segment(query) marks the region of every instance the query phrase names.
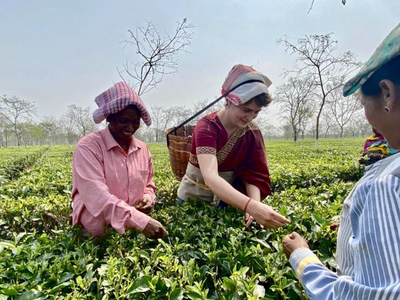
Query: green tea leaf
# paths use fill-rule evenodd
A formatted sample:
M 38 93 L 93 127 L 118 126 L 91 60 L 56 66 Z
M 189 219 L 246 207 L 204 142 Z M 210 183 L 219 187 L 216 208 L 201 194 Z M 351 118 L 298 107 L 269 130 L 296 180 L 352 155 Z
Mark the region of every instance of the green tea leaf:
M 29 291 L 15 298 L 15 300 L 38 300 L 45 299 L 46 297 L 44 294 L 44 293 L 37 291 Z
M 183 290 L 181 288 L 177 288 L 173 290 L 169 296 L 168 300 L 182 300 L 183 298 Z
M 128 294 L 141 293 L 148 292 L 146 291 L 150 290 L 150 284 L 152 277 L 150 276 L 143 276 L 141 277 L 136 279 L 133 284 L 129 289 L 128 292 Z

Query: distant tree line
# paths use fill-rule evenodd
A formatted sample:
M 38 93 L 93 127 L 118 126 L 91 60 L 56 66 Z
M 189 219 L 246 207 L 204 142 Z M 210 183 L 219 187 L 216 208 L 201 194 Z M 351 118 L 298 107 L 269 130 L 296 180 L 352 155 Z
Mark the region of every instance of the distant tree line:
M 68 106 L 66 111 L 59 119 L 51 115 L 42 117 L 39 121 L 33 121 L 36 116 L 37 109 L 34 102 L 33 102 L 13 96 L 4 95 L 0 97 L 0 147 L 36 145 L 74 144 L 83 136 L 91 132 L 98 130 L 100 128 L 92 121 L 92 114 L 89 107 L 84 108 L 73 105 Z
M 38 121 L 34 120 L 37 111 L 35 103 L 12 96 L 3 95 L 0 99 L 0 147 L 37 145 L 76 144 L 80 138 L 94 131 L 104 128 L 105 124 L 96 125 L 93 121 L 92 114 L 89 107 L 84 108 L 76 105 L 67 106 L 67 110 L 60 118 L 50 115 L 42 117 Z M 366 123 L 361 110 L 355 110 L 351 108 L 347 111 L 347 104 L 343 106 L 343 101 L 330 103 L 326 114 L 322 114 L 320 131 L 323 138 L 359 137 L 368 135 L 371 131 L 370 126 Z M 312 108 L 299 105 L 297 116 L 303 116 L 292 119 L 297 121 L 291 121 L 289 112 L 295 115 L 289 108 L 290 104 L 286 104 L 282 114 L 287 113 L 281 125 L 275 126 L 268 121 L 268 109 L 262 111 L 255 121 L 266 139 L 289 139 L 314 138 L 316 133 L 315 125 L 312 121 Z M 166 142 L 165 133 L 167 129 L 178 125 L 204 107 L 211 101 L 205 100 L 199 100 L 190 107 L 180 106 L 150 106 L 149 109 L 154 123 L 149 127 L 142 125 L 135 135 L 139 139 L 149 143 L 157 143 Z M 218 104 L 212 107 L 190 123 L 195 124 L 203 116 L 213 111 L 221 109 L 225 105 L 225 100 L 221 100 Z M 281 89 L 287 85 L 293 84 L 293 82 L 288 82 L 276 91 L 275 101 L 281 101 Z M 335 114 L 342 115 L 342 117 L 335 117 Z M 285 91 L 291 91 L 288 87 Z
M 301 38 L 294 43 L 285 38 L 278 40 L 278 44 L 282 45 L 289 54 L 296 56 L 297 60 L 292 70 L 285 70 L 285 82 L 277 88 L 273 99 L 279 105 L 282 124 L 273 126 L 268 120 L 268 109 L 261 112 L 256 121 L 266 140 L 279 138 L 292 139 L 296 142 L 304 138 L 315 138 L 315 146 L 317 150 L 319 137 L 336 138 L 368 136 L 372 131 L 365 119 L 358 95 L 343 99 L 341 92 L 344 82 L 348 79 L 348 75 L 360 65 L 353 52 L 338 53 L 337 41 L 333 40 L 333 33 L 323 35 L 312 35 Z M 0 147 L 51 144 L 74 144 L 82 137 L 105 126 L 94 124 L 89 106 L 85 108 L 75 105 L 70 105 L 61 117 L 49 116 L 42 117 L 40 121 L 33 121 L 37 111 L 35 103 L 13 96 L 2 95 L 0 99 Z M 185 20 L 178 22 L 173 34 L 160 35 L 156 27 L 150 22 L 144 27 L 139 27 L 135 32 L 129 30 L 129 37 L 124 41 L 127 46 L 133 46 L 136 51 L 136 61 L 126 63 L 118 72 L 123 80 L 132 81 L 132 86 L 141 95 L 155 88 L 165 75 L 176 73 L 178 69 L 178 53 L 183 52 L 187 53 L 186 47 L 190 46 L 194 27 Z M 139 139 L 151 143 L 165 142 L 165 131 L 169 128 L 177 126 L 208 104 L 209 100 L 198 100 L 189 107 L 183 106 L 174 106 L 170 107 L 155 105 L 149 107 L 153 122 L 151 127 L 142 126 L 135 135 Z M 223 108 L 225 100 L 221 100 L 218 104 L 212 107 L 192 121 L 193 125 L 205 114 Z

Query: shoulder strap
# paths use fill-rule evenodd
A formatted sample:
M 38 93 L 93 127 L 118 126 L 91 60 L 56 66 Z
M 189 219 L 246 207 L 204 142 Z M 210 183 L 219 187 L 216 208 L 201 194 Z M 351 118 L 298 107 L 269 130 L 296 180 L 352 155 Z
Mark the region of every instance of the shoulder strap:
M 255 80 L 248 80 L 243 82 L 232 88 L 225 93 L 221 96 L 208 105 L 180 124 L 167 134 L 167 144 L 168 142 L 168 135 L 172 134 L 173 132 L 176 136 L 176 130 L 183 126 L 205 111 L 209 108 L 215 104 L 220 100 L 228 95 L 234 90 L 239 87 L 245 84 L 256 82 L 259 82 L 264 83 L 263 81 L 253 79 Z

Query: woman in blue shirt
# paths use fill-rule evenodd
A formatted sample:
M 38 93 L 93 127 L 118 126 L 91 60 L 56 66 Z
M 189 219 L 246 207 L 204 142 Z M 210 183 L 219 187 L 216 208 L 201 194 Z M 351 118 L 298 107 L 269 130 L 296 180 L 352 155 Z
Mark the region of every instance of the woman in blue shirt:
M 298 234 L 294 232 L 283 239 L 284 252 L 289 259 L 290 263 L 304 287 L 310 299 L 364 299 L 400 299 L 400 154 L 395 154 L 368 167 L 365 174 L 344 202 L 338 237 L 337 252 L 338 272 L 334 273 L 325 267 L 309 248 L 307 242 Z M 400 23 L 382 43 L 356 76 L 345 84 L 343 94 L 349 96 L 360 88 L 361 100 L 368 122 L 382 134 L 393 149 L 400 150 Z

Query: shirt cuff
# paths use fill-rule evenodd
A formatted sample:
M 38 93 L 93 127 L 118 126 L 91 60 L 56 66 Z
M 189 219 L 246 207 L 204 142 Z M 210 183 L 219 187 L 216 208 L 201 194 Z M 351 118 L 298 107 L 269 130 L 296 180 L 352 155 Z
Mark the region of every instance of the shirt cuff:
M 156 197 L 155 193 L 151 193 L 145 192 L 144 195 L 146 195 L 150 197 L 153 208 L 156 202 Z
M 146 226 L 151 218 L 151 217 L 139 211 L 132 207 L 130 210 L 131 217 L 126 220 L 126 228 L 132 228 L 139 231 L 143 231 Z
M 301 279 L 301 276 L 306 266 L 312 263 L 318 263 L 322 264 L 321 262 L 313 252 L 308 248 L 297 248 L 291 255 L 289 261 L 292 267 L 295 272 L 298 279 Z

